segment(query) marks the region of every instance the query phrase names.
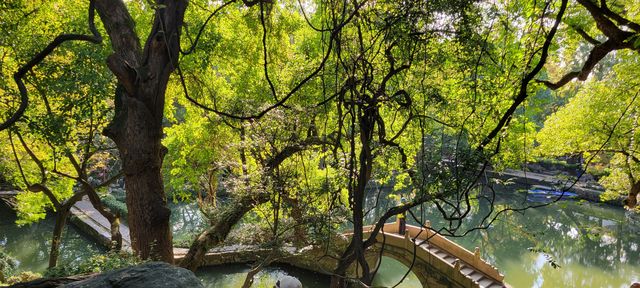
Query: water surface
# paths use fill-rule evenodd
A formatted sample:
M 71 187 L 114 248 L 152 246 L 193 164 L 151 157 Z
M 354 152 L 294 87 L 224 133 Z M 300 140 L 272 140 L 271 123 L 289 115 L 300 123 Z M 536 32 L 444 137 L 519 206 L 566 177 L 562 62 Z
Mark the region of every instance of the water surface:
M 0 202 L 0 246 L 4 248 L 8 253 L 19 261 L 18 271 L 32 271 L 41 273 L 45 271 L 48 265 L 49 254 L 51 245 L 51 239 L 55 223 L 55 217 L 49 215 L 44 219 L 40 221 L 29 225 L 19 226 L 15 224 L 16 218 L 16 214 L 5 205 Z M 59 265 L 70 263 L 78 263 L 82 260 L 90 257 L 102 251 L 102 248 L 78 230 L 72 225 L 67 225 L 64 231 L 60 248 Z
M 273 288 L 277 280 L 285 276 L 293 276 L 300 280 L 305 288 L 325 288 L 329 286 L 330 282 L 329 277 L 306 270 L 286 265 L 277 265 L 267 267 L 254 276 L 254 283 L 252 287 L 258 287 Z M 202 281 L 205 287 L 210 288 L 242 287 L 247 274 L 251 268 L 249 265 L 243 264 L 230 264 L 232 265 L 202 267 L 195 273 Z

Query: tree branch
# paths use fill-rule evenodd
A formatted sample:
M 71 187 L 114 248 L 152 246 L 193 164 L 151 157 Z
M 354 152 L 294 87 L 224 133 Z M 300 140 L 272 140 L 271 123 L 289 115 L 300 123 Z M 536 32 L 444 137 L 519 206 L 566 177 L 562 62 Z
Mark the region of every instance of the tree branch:
M 592 37 L 586 32 L 581 28 L 579 27 L 572 26 L 573 29 L 588 42 L 594 45 L 599 45 L 603 42 L 601 42 Z
M 557 15 L 554 23 L 551 29 L 545 38 L 542 48 L 542 52 L 539 60 L 536 66 L 522 79 L 519 91 L 512 104 L 502 117 L 496 126 L 487 136 L 476 149 L 478 151 L 483 151 L 486 145 L 488 145 L 499 133 L 503 128 L 509 124 L 517 107 L 527 98 L 528 86 L 529 84 L 542 68 L 546 62 L 548 55 L 548 51 L 560 24 L 565 11 L 568 4 L 568 0 L 562 0 L 560 9 Z
M 13 76 L 18 88 L 20 95 L 20 104 L 18 108 L 7 120 L 0 124 L 0 132 L 12 125 L 20 119 L 24 113 L 28 105 L 29 99 L 27 89 L 23 81 L 23 78 L 27 72 L 44 60 L 48 56 L 59 46 L 68 41 L 85 41 L 97 44 L 101 42 L 102 38 L 95 26 L 94 18 L 95 18 L 94 8 L 95 2 L 91 0 L 89 4 L 88 19 L 88 25 L 92 35 L 74 34 L 62 34 L 58 36 L 40 52 L 20 68 Z
M 606 42 L 600 42 L 589 36 L 586 32 L 579 28 L 574 28 L 579 34 L 589 42 L 596 45 L 591 51 L 580 71 L 575 71 L 565 74 L 559 81 L 554 83 L 546 80 L 537 80 L 537 82 L 545 84 L 550 89 L 555 90 L 564 86 L 572 80 L 576 78 L 582 81 L 586 80 L 593 69 L 606 55 L 613 51 L 623 49 L 632 49 L 639 51 L 629 40 L 637 34 L 620 29 L 610 18 L 615 20 L 620 25 L 625 25 L 633 29 L 637 32 L 640 32 L 640 25 L 630 21 L 615 13 L 608 9 L 605 1 L 601 1 L 601 8 L 589 0 L 578 0 L 577 2 L 587 9 L 596 23 L 596 27 L 608 38 Z

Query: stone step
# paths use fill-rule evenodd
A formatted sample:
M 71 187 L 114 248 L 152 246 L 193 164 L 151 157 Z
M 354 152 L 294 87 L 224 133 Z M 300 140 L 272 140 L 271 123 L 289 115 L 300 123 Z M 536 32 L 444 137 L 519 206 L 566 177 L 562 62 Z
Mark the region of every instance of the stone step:
M 102 244 L 109 247 L 111 236 L 110 222 L 95 209 L 86 196 L 82 200 L 75 203 L 70 210 L 72 216 L 71 221 L 73 223 L 84 232 L 94 237 Z M 129 229 L 126 225 L 120 223 L 120 232 L 122 235 L 122 244 L 125 251 L 131 251 L 131 243 Z
M 466 265 L 462 265 L 461 271 L 464 275 L 468 275 L 474 272 L 475 272 L 475 270 Z
M 494 280 L 491 279 L 486 277 L 484 277 L 477 281 L 482 288 L 489 287 L 495 283 Z
M 453 265 L 455 262 L 457 258 L 456 258 L 452 256 L 447 254 L 447 255 L 444 256 L 443 259 L 448 262 L 448 263 Z
M 445 258 L 449 256 L 450 258 L 450 254 L 447 253 L 442 251 L 438 251 L 434 253 L 441 258 L 445 259 Z
M 467 276 L 475 282 L 477 282 L 481 279 L 485 277 L 483 274 L 474 270 L 472 273 L 467 275 Z

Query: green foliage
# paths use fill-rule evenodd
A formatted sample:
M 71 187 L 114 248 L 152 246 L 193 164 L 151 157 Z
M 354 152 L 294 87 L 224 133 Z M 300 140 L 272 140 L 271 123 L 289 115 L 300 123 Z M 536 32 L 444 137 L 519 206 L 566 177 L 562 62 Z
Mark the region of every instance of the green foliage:
M 22 118 L 10 129 L 10 133 L 1 136 L 0 171 L 22 191 L 34 190 L 38 193 L 21 193 L 18 198 L 18 224 L 26 224 L 44 218 L 45 210 L 54 208 L 49 198 L 38 189 L 34 189 L 34 185 L 42 185 L 50 190 L 57 201 L 62 202 L 70 197 L 77 189 L 76 177 L 83 173 L 90 179 L 99 174 L 109 176 L 114 162 L 109 160 L 113 156 L 107 147 L 113 145 L 99 134 L 112 115 L 113 102 L 107 98 L 114 87 L 113 78 L 103 60 L 109 48 L 73 42 L 63 45 L 46 58 L 42 63 L 30 71 L 25 78 L 30 99 L 28 108 Z M 11 75 L 60 33 L 85 32 L 87 23 L 86 7 L 73 1 L 58 0 L 54 1 L 11 1 L 10 5 L 2 8 L 3 32 L 0 38 L 0 75 Z M 8 77 L 0 77 L 0 111 L 4 114 L 15 109 L 10 104 L 18 93 L 15 83 Z M 82 172 L 77 171 L 71 158 L 81 165 Z
M 10 255 L 1 247 L 0 248 L 0 285 L 4 282 L 10 277 L 11 277 L 15 270 L 18 264 L 18 261 Z
M 193 242 L 197 237 L 200 233 L 200 231 L 195 231 L 193 232 L 186 233 L 178 235 L 177 235 L 173 237 L 173 246 L 176 247 L 185 248 L 189 248 Z
M 61 277 L 80 274 L 91 273 L 100 273 L 127 267 L 141 264 L 145 262 L 135 255 L 125 252 L 115 252 L 111 251 L 104 254 L 95 255 L 76 264 L 70 264 L 60 265 L 51 269 L 48 269 L 44 276 L 47 277 Z
M 12 285 L 17 283 L 26 282 L 42 278 L 42 275 L 39 273 L 37 273 L 29 271 L 23 271 L 21 272 L 8 278 L 6 282 L 6 284 Z M 0 285 L 2 285 L 1 282 Z
M 217 170 L 233 160 L 234 141 L 230 141 L 232 136 L 225 129 L 212 123 L 205 117 L 201 117 L 200 112 L 189 109 L 185 116 L 186 121 L 180 123 L 166 129 L 167 136 L 163 141 L 169 150 L 163 170 L 167 189 L 174 200 L 194 200 L 195 192 L 208 191 L 217 181 Z
M 626 195 L 633 184 L 630 181 L 626 164 L 627 159 L 622 155 L 614 155 L 611 160 L 607 163 L 610 168 L 607 174 L 602 177 L 599 182 L 607 190 L 600 197 L 603 202 L 616 201 L 622 196 Z
M 105 194 L 105 195 L 101 197 L 102 204 L 109 208 L 112 212 L 112 213 L 120 215 L 121 219 L 127 219 L 128 212 L 127 208 L 126 203 L 119 200 L 114 196 L 111 194 Z
M 638 92 L 638 68 L 635 54 L 622 53 L 618 56 L 621 61 L 612 67 L 613 72 L 599 81 L 593 79 L 578 87 L 576 93 L 568 102 L 546 120 L 544 126 L 536 136 L 536 141 L 540 144 L 536 149 L 537 155 L 546 156 L 580 155 L 594 166 L 590 171 L 605 171 L 600 167 L 606 167 L 606 173 L 600 177 L 600 184 L 608 190 L 602 196 L 603 200 L 613 200 L 628 192 L 632 184 L 629 179 L 640 176 L 640 164 L 635 160 L 639 155 L 636 148 L 640 143 L 637 119 L 640 106 L 640 99 L 636 99 Z
M 162 171 L 168 196 L 175 201 L 197 200 L 206 214 L 213 219 L 241 197 L 269 194 L 236 228 L 259 231 L 259 238 L 238 240 L 266 241 L 279 233 L 291 240 L 302 226 L 316 240 L 344 224 L 355 203 L 354 186 L 393 185 L 395 201 L 401 193 L 412 200 L 435 195 L 463 200 L 459 193 L 475 183 L 479 165 L 489 163 L 495 168 L 516 167 L 535 158 L 581 153 L 587 158 L 602 146 L 610 153 L 595 160 L 610 168 L 601 183 L 617 194 L 630 187 L 629 174 L 640 174 L 640 165 L 615 151 L 636 155 L 638 101 L 634 100 L 639 82 L 637 54 L 623 51 L 605 59 L 585 85 L 571 84 L 560 93 L 553 93 L 539 84 L 529 84 L 528 100 L 511 115 L 510 122 L 487 147 L 478 148 L 512 104 L 522 79 L 540 59 L 540 48 L 550 27 L 547 17 L 557 13 L 558 4 L 541 1 L 377 1 L 352 10 L 351 3 L 327 5 L 319 1 L 304 2 L 288 0 L 247 7 L 239 0 L 220 11 L 206 28 L 192 54 L 180 56 L 181 77 L 172 77 L 167 86 L 163 143 L 168 149 Z M 67 199 L 79 188 L 73 178 L 84 173 L 96 179 L 111 175 L 119 164 L 113 159 L 112 142 L 99 135 L 113 116 L 115 79 L 104 63 L 111 47 L 69 43 L 60 48 L 27 76 L 30 105 L 24 116 L 0 142 L 0 171 L 26 191 L 38 184 L 49 186 L 57 200 Z M 86 7 L 70 0 L 42 1 L 11 1 L 8 9 L 1 9 L 0 74 L 9 76 L 60 32 L 86 30 Z M 573 2 L 551 49 L 551 57 L 538 79 L 557 79 L 564 71 L 579 67 L 590 48 L 574 30 L 597 31 L 588 12 Z M 41 220 L 53 204 L 42 193 L 22 193 L 19 197 L 19 225 Z M 187 11 L 181 46 L 189 48 L 215 3 L 192 3 Z M 146 35 L 158 6 L 142 1 L 126 1 L 140 35 Z M 99 256 L 82 265 L 49 271 L 54 274 L 110 269 L 134 260 Z M 3 76 L 0 80 L 0 111 L 12 111 L 17 87 Z M 202 105 L 237 116 L 260 115 L 246 122 L 202 110 L 183 98 L 184 89 Z M 108 207 L 126 217 L 126 206 L 109 193 L 102 199 Z M 189 245 L 194 234 L 174 238 L 176 245 Z M 67 155 L 72 155 L 89 170 L 80 173 Z M 304 85 L 297 85 L 313 72 L 319 72 Z M 629 13 L 638 16 L 638 5 L 630 5 Z M 287 96 L 286 105 L 274 106 Z M 340 31 L 329 30 L 340 22 Z M 390 74 L 401 65 L 406 68 Z

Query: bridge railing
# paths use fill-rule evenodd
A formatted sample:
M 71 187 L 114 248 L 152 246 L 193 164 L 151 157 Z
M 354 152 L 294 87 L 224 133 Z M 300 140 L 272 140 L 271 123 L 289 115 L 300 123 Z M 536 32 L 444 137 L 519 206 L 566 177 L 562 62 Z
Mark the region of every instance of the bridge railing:
M 419 244 L 423 240 L 427 240 L 427 244 L 434 246 L 471 266 L 476 270 L 499 282 L 503 282 L 505 276 L 499 272 L 497 268 L 483 260 L 480 256 L 480 252 L 479 248 L 472 252 L 452 241 L 440 235 L 429 229 L 424 228 L 411 225 L 406 225 L 406 235 L 413 239 L 416 238 L 415 242 Z M 384 225 L 383 231 L 387 233 L 393 233 L 398 234 L 399 230 L 399 222 L 389 223 Z M 362 229 L 367 232 L 373 229 L 373 226 L 367 226 Z M 430 225 L 428 221 L 425 226 L 429 227 Z
M 443 257 L 427 249 L 423 246 L 416 246 L 408 234 L 402 235 L 395 233 L 390 233 L 385 231 L 385 233 L 377 233 L 376 240 L 380 243 L 384 243 L 386 251 L 392 251 L 399 248 L 403 252 L 399 253 L 405 261 L 413 261 L 413 257 L 428 263 L 439 272 L 444 274 L 449 280 L 459 284 L 458 286 L 465 287 L 480 287 L 477 283 L 462 272 L 459 264 L 457 265 L 450 263 Z M 412 270 L 423 284 L 423 287 L 428 287 L 429 278 L 435 276 L 430 274 L 423 274 L 424 271 L 419 270 Z

